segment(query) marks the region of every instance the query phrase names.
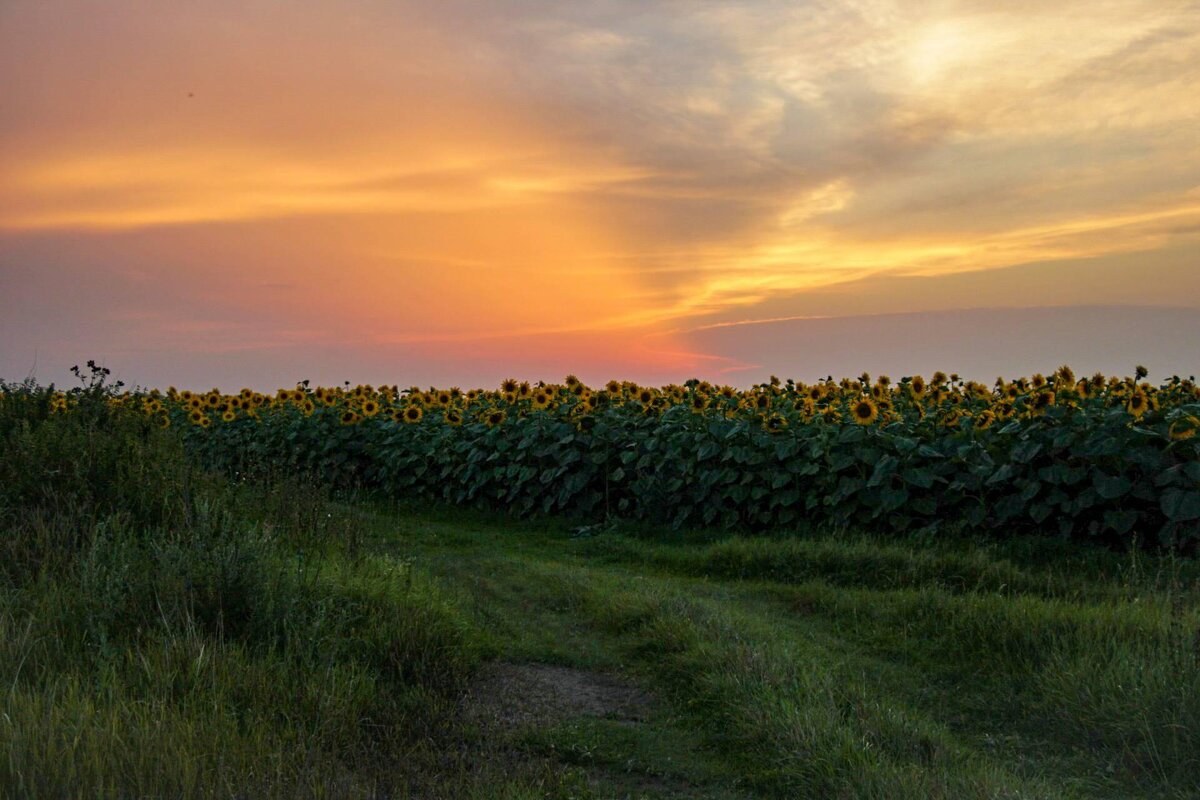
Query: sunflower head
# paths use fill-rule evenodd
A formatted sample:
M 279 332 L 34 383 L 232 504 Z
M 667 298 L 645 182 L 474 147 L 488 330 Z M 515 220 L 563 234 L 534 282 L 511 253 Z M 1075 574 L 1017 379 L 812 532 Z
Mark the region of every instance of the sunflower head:
M 461 425 L 463 421 L 462 413 L 455 409 L 448 409 L 444 415 L 444 420 L 446 424 L 456 428 Z
M 1182 441 L 1190 439 L 1194 437 L 1200 427 L 1200 420 L 1196 416 L 1188 415 L 1188 416 L 1175 420 L 1171 425 L 1168 432 L 1169 438 L 1173 441 Z
M 788 424 L 787 418 L 778 413 L 773 413 L 767 417 L 764 423 L 764 428 L 770 431 L 777 431 L 785 429 Z
M 875 403 L 869 398 L 863 397 L 853 404 L 851 410 L 851 414 L 854 421 L 860 425 L 869 425 L 875 422 L 878 417 L 878 409 Z
M 237 416 L 235 411 L 231 409 L 227 409 L 222 413 L 221 418 L 224 422 L 231 422 L 235 420 Z
M 978 430 L 985 430 L 993 425 L 996 419 L 995 413 L 989 409 L 985 409 L 976 416 L 974 423 L 974 428 Z
M 1136 418 L 1140 418 L 1149 408 L 1149 402 L 1147 397 L 1140 389 L 1131 393 L 1125 405 L 1126 411 Z
M 500 388 L 501 392 L 508 393 L 515 393 L 519 386 L 519 382 L 514 378 L 507 378 L 501 382 Z
M 356 424 L 359 420 L 359 415 L 353 411 L 348 409 L 343 411 L 340 417 L 341 424 L 347 426 Z
M 423 410 L 421 406 L 417 405 L 407 405 L 403 412 L 403 420 L 405 423 L 412 424 L 420 422 L 423 417 Z
M 373 417 L 380 411 L 380 405 L 375 399 L 366 399 L 361 405 L 362 414 L 366 417 Z
M 486 413 L 484 417 L 485 424 L 489 427 L 495 427 L 502 424 L 506 420 L 507 416 L 505 411 L 498 409 L 493 409 Z

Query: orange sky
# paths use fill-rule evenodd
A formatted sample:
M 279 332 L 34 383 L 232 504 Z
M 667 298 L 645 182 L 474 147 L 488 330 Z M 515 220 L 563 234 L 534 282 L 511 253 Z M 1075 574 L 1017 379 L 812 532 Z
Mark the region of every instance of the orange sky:
M 272 386 L 297 380 L 484 384 L 510 373 L 536 378 L 682 380 L 693 375 L 746 384 L 773 372 L 804 378 L 857 373 L 887 348 L 889 371 L 1045 371 L 1060 356 L 1083 369 L 1131 370 L 1133 357 L 1161 372 L 1200 372 L 1200 258 L 1200 8 L 1193 2 L 902 2 L 572 3 L 486 0 L 192 3 L 8 0 L 0 8 L 0 313 L 0 377 L 60 380 L 71 364 L 97 357 L 133 382 Z M 1016 325 L 1047 348 L 1009 336 Z

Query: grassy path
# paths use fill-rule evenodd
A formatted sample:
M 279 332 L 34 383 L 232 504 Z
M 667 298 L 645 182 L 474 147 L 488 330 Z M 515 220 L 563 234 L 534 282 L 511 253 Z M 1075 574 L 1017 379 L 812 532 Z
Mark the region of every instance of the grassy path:
M 567 707 L 545 718 L 523 717 L 478 731 L 506 760 L 538 762 L 554 778 L 528 791 L 534 796 L 646 797 L 1051 798 L 1194 797 L 1200 790 L 1200 666 L 1194 565 L 1136 561 L 1069 547 L 888 544 L 869 540 L 742 540 L 673 542 L 608 532 L 580 537 L 558 523 L 530 524 L 443 512 L 367 512 L 377 552 L 433 574 L 485 632 L 491 657 L 501 663 L 559 665 L 584 676 L 614 676 L 651 691 L 655 699 L 637 720 Z M 483 687 L 483 693 L 505 693 L 503 684 Z M 536 694 L 537 684 L 511 690 Z

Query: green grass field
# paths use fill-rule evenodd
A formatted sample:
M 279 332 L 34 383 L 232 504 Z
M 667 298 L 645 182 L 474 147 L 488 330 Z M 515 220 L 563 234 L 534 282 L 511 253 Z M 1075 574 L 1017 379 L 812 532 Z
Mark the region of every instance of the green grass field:
M 863 531 L 817 530 L 776 537 L 533 521 L 328 493 L 293 477 L 239 484 L 198 469 L 171 435 L 132 419 L 83 414 L 38 419 L 11 405 L 0 416 L 0 687 L 0 797 L 953 798 L 1191 798 L 1200 792 L 1200 566 L 1193 560 L 1130 551 L 1119 553 L 1048 539 L 896 538 Z

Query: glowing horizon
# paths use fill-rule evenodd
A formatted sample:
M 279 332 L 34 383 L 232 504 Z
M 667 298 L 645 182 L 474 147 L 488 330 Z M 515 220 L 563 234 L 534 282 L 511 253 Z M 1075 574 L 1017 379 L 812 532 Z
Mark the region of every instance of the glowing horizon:
M 0 67 L 11 77 L 0 113 L 0 377 L 22 377 L 36 358 L 53 380 L 74 363 L 105 354 L 134 380 L 209 385 L 309 362 L 317 373 L 352 367 L 402 383 L 560 369 L 600 378 L 757 377 L 811 367 L 770 342 L 784 320 L 945 313 L 970 308 L 1200 308 L 1200 10 L 1191 2 L 985 4 L 964 0 L 925 11 L 887 2 L 593 3 L 394 2 L 201 4 L 18 0 L 0 7 Z M 1200 371 L 1200 355 L 1148 341 L 1164 370 Z M 1081 366 L 1109 358 L 1097 336 L 1074 344 Z M 938 347 L 929 342 L 915 363 L 934 359 Z M 238 352 L 237 367 L 211 357 Z M 865 333 L 854 356 L 872 353 Z

